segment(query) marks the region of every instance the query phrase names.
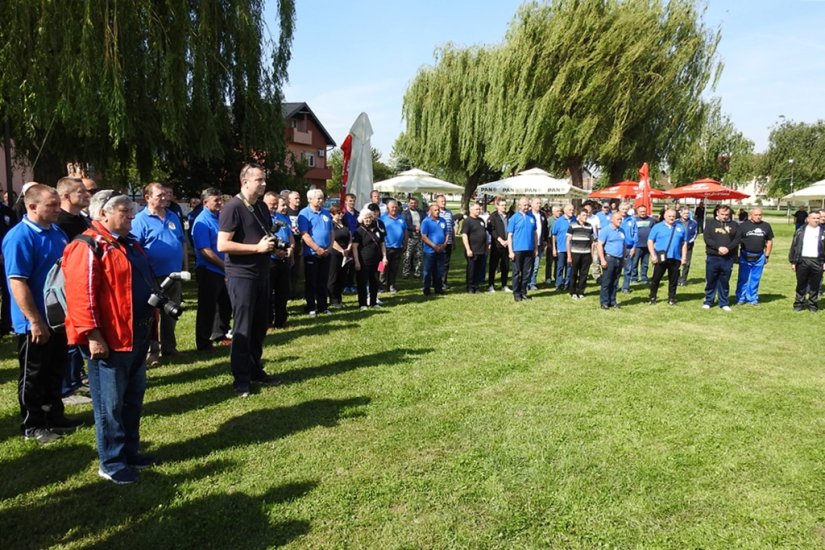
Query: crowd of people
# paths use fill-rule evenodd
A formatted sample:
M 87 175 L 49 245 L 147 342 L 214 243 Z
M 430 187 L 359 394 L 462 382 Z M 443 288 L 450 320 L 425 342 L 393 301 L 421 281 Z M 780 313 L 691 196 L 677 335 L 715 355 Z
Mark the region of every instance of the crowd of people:
M 733 222 L 731 207 L 721 204 L 705 219 L 704 207 L 667 207 L 654 217 L 643 207 L 587 201 L 577 211 L 572 204 L 542 208 L 541 199 L 520 197 L 510 209 L 504 197 L 495 198 L 493 212 L 474 202 L 466 214 L 454 215 L 441 194 L 424 211 L 413 196 L 404 206 L 373 191 L 368 204 L 357 210 L 355 195 L 347 195 L 343 205 L 325 208 L 323 191 L 310 189 L 303 209 L 299 192 L 267 192 L 264 168 L 250 163 L 241 169 L 239 193 L 228 197 L 215 187 L 204 189 L 186 219 L 173 200 L 171 188 L 154 181 L 143 189 L 145 207 L 139 211 L 130 197 L 114 189 L 99 190 L 91 178 L 63 177 L 52 187 L 36 183 L 27 184 L 21 197 L 22 217 L 3 204 L 0 220 L 4 269 L 2 331 L 16 333 L 20 368 L 19 401 L 23 436 L 46 445 L 83 424 L 65 415 L 63 398 L 88 384 L 95 421 L 100 476 L 118 484 L 134 483 L 140 469 L 154 465 L 158 458 L 140 451 L 139 426 L 148 366 L 178 354 L 176 322 L 181 313 L 182 281 L 188 279 L 189 246 L 193 247 L 198 288 L 194 347 L 203 354 L 230 344 L 230 366 L 236 395 L 247 398 L 255 386 L 278 383 L 263 370 L 263 344 L 268 328 L 283 329 L 288 323 L 288 301 L 298 297 L 299 282 L 303 281 L 304 314 L 314 317 L 344 306 L 343 294 L 356 293 L 360 310 L 382 307 L 381 295 L 397 293 L 398 277 L 420 279 L 424 296 L 447 294 L 450 259 L 455 249 L 461 249 L 466 259 L 466 292 L 508 292 L 520 303 L 542 283 L 579 301 L 587 297 L 590 278 L 596 281 L 601 309 L 619 308 L 618 296 L 646 284 L 649 304 L 657 305 L 660 283 L 668 277 L 667 304 L 676 306 L 678 286 L 687 285 L 694 247 L 701 234 L 706 250 L 705 310 L 715 306 L 731 312 L 730 280 L 734 264 L 739 268 L 734 295 L 737 304 L 758 304 L 761 274 L 772 253 L 774 234 L 759 208 L 752 208 L 744 220 Z M 798 278 L 793 309 L 816 312 L 825 264 L 825 234 L 820 224 L 825 212 L 813 210 L 794 234 L 788 259 Z M 45 282 L 58 261 L 65 280 L 65 327 L 49 326 L 44 301 Z

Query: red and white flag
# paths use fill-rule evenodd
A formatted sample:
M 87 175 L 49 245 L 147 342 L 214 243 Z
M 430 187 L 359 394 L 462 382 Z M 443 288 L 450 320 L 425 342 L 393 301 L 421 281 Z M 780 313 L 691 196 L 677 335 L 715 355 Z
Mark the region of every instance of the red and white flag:
M 352 134 L 348 134 L 341 147 L 343 153 L 342 170 L 342 183 L 340 195 L 340 203 L 343 207 L 345 203 L 345 196 L 347 192 L 347 185 L 349 173 L 349 166 L 352 150 L 352 142 L 353 138 Z
M 649 175 L 649 168 L 648 163 L 644 163 L 639 171 L 640 178 L 638 184 L 637 192 L 634 207 L 636 210 L 641 206 L 646 206 L 648 213 L 652 212 L 651 189 Z

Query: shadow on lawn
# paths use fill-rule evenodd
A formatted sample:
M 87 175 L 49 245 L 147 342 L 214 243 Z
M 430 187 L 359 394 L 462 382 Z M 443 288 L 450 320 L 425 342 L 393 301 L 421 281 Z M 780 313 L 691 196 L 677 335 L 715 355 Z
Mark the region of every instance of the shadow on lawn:
M 198 480 L 210 483 L 209 479 L 236 465 L 232 462 L 214 461 L 204 464 L 198 464 L 176 475 L 165 476 L 152 471 L 143 472 L 139 483 L 129 487 L 118 487 L 100 479 L 79 488 L 53 492 L 48 498 L 0 512 L 0 548 L 41 547 L 78 542 L 87 537 L 95 537 L 95 541 L 86 541 L 84 546 L 112 548 L 132 548 L 137 546 L 153 548 L 190 547 L 197 548 L 221 547 L 244 548 L 263 548 L 284 544 L 310 531 L 310 524 L 302 520 L 271 521 L 267 513 L 268 506 L 301 498 L 318 485 L 313 481 L 287 484 L 271 487 L 262 494 L 252 495 L 238 492 L 211 494 L 195 499 L 181 499 L 180 485 Z M 112 534 L 106 537 L 105 530 L 111 530 Z
M 205 456 L 217 450 L 260 443 L 279 439 L 298 432 L 318 426 L 331 427 L 337 425 L 340 419 L 363 415 L 363 412 L 350 410 L 368 404 L 370 400 L 364 396 L 338 400 L 324 399 L 308 401 L 294 406 L 255 410 L 229 420 L 212 433 L 158 448 L 155 452 L 165 461 L 182 461 Z
M 395 365 L 401 363 L 407 358 L 425 354 L 427 350 L 419 349 L 399 348 L 367 355 L 360 355 L 349 359 L 334 361 L 321 365 L 296 369 L 280 373 L 276 376 L 280 382 L 286 384 L 298 383 L 314 378 L 332 376 L 356 369 L 372 367 L 379 365 Z
M 87 468 L 91 462 L 97 458 L 96 450 L 85 445 L 60 443 L 46 447 L 38 447 L 34 442 L 29 442 L 32 450 L 13 460 L 0 460 L 0 478 L 3 482 L 0 486 L 0 500 L 14 497 L 53 483 L 63 481 Z M 0 547 L 10 548 L 11 546 L 0 544 Z M 0 528 L 0 532 L 4 532 L 5 528 Z

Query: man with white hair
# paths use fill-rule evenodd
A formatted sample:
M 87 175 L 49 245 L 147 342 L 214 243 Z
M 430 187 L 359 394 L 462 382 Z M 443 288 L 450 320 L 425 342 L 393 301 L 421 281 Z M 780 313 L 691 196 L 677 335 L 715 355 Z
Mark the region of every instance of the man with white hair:
M 324 194 L 320 189 L 311 189 L 307 192 L 308 206 L 301 210 L 298 217 L 298 226 L 303 244 L 303 256 L 304 260 L 306 312 L 310 315 L 314 315 L 318 312 L 323 313 L 329 313 L 327 298 L 327 283 L 329 275 L 330 261 L 330 254 L 333 244 L 333 225 L 331 215 L 327 209 L 323 208 Z
M 749 219 L 740 224 L 739 229 L 741 236 L 741 245 L 739 259 L 739 268 L 736 291 L 737 304 L 758 305 L 758 292 L 763 270 L 769 259 L 773 246 L 773 239 L 774 235 L 770 224 L 762 220 L 762 209 L 757 207 L 750 210 Z
M 76 238 L 65 250 L 63 262 L 66 284 L 66 332 L 69 343 L 79 345 L 88 362 L 89 380 L 94 414 L 99 465 L 98 476 L 120 485 L 134 483 L 138 478 L 137 470 L 147 468 L 157 463 L 157 458 L 140 452 L 140 420 L 146 385 L 146 357 L 155 320 L 154 309 L 148 302 L 154 285 L 148 257 L 140 245 L 130 234 L 133 219 L 132 200 L 116 190 L 103 190 L 93 195 L 89 209 L 93 225 L 83 234 L 85 241 Z

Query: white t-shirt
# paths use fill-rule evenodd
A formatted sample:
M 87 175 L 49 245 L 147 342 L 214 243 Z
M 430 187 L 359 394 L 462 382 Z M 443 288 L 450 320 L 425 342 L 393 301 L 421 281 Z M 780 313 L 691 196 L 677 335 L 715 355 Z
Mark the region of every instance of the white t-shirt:
M 806 226 L 804 231 L 801 257 L 809 258 L 818 258 L 819 254 L 819 228 L 817 227 Z

